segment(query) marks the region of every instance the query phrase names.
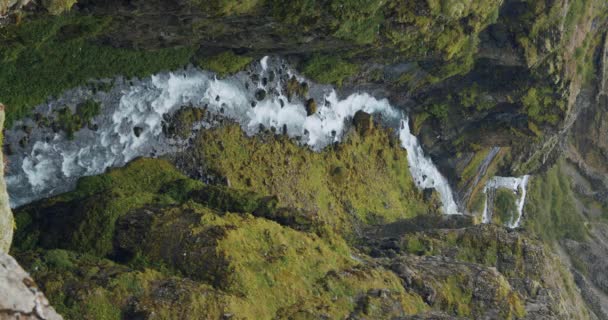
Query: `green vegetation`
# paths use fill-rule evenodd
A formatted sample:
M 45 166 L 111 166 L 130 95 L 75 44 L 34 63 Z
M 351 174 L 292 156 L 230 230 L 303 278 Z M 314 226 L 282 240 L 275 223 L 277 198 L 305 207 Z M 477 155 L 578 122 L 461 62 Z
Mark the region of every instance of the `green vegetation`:
M 363 136 L 355 130 L 350 131 L 339 145 L 329 147 L 317 154 L 285 137 L 270 134 L 248 138 L 237 125 L 232 125 L 203 132 L 195 141 L 197 163 L 205 163 L 208 170 L 226 178 L 233 188 L 253 191 L 268 195 L 276 195 L 281 206 L 316 212 L 322 221 L 347 233 L 352 232 L 352 224 L 358 221 L 369 223 L 386 222 L 428 213 L 431 205 L 424 201 L 421 194 L 413 184 L 406 162 L 406 155 L 393 133 L 381 128 L 372 129 L 369 134 Z
M 86 126 L 90 126 L 90 122 L 94 116 L 98 115 L 100 111 L 100 104 L 97 102 L 92 100 L 88 100 L 76 107 L 76 113 L 72 113 L 71 109 L 67 106 L 57 110 L 55 110 L 56 116 L 55 122 L 66 134 L 69 139 L 73 139 L 75 132 Z
M 27 115 L 34 106 L 43 102 L 49 97 L 57 95 L 70 88 L 86 84 L 87 80 L 97 78 L 112 77 L 119 74 L 128 77 L 143 77 L 162 70 L 174 69 L 186 65 L 193 53 L 193 48 L 173 48 L 154 51 L 142 51 L 102 46 L 94 43 L 94 39 L 113 27 L 111 18 L 103 18 L 69 14 L 52 17 L 45 17 L 25 22 L 17 26 L 11 25 L 0 29 L 0 60 L 2 64 L 2 71 L 0 75 L 0 94 L 4 103 L 10 111 L 7 115 L 7 127 L 11 126 L 14 121 Z
M 250 13 L 264 3 L 264 0 L 189 0 L 193 5 L 198 7 L 202 10 L 207 14 L 214 16 L 218 15 L 223 16 L 242 15 Z
M 446 103 L 436 103 L 438 104 L 433 104 L 426 108 L 427 112 L 437 119 L 441 121 L 447 121 L 449 113 L 449 105 Z
M 357 65 L 344 61 L 341 57 L 332 55 L 324 55 L 316 54 L 305 63 L 302 71 L 304 75 L 318 82 L 323 83 L 333 84 L 341 86 L 344 80 L 356 74 L 359 69 Z
M 515 193 L 511 190 L 503 188 L 496 189 L 496 196 L 494 202 L 494 214 L 492 217 L 493 222 L 499 224 L 507 224 L 516 219 L 518 214 L 516 205 L 517 197 Z
M 36 246 L 48 248 L 63 248 L 104 257 L 112 251 L 112 243 L 115 221 L 130 210 L 149 204 L 163 204 L 176 203 L 177 201 L 170 197 L 171 191 L 166 194 L 159 193 L 162 186 L 171 182 L 186 178 L 167 162 L 146 159 L 142 159 L 130 163 L 123 169 L 111 171 L 105 175 L 82 178 L 78 183 L 76 190 L 62 195 L 46 203 L 24 208 L 15 214 L 18 228 L 21 232 L 16 235 L 17 247 L 22 250 L 32 249 Z M 41 234 L 37 231 L 43 226 L 50 228 L 60 228 L 55 231 L 61 235 Z M 52 214 L 45 212 L 50 206 L 59 208 Z
M 482 91 L 477 83 L 473 83 L 473 85 L 464 89 L 458 93 L 459 100 L 461 105 L 468 109 L 474 109 L 477 111 L 482 111 L 487 110 L 493 108 L 495 104 L 492 97 L 488 95 L 484 95 Z
M 470 305 L 472 298 L 473 292 L 464 286 L 462 283 L 469 280 L 456 276 L 449 276 L 439 291 L 442 299 L 440 303 L 442 309 L 446 309 L 451 313 L 464 317 L 471 315 Z
M 559 121 L 559 115 L 564 111 L 565 105 L 564 101 L 556 98 L 553 89 L 549 87 L 536 88 L 532 86 L 522 98 L 522 102 L 524 107 L 524 112 L 534 121 L 538 123 L 548 123 L 554 125 Z M 556 106 L 560 108 L 556 111 Z
M 429 308 L 417 294 L 406 292 L 399 277 L 381 267 L 368 267 L 351 258 L 351 250 L 343 238 L 329 229 L 315 229 L 311 232 L 301 231 L 268 219 L 278 219 L 277 198 L 260 196 L 250 191 L 207 185 L 184 177 L 164 160 L 139 159 L 120 169 L 114 169 L 100 176 L 81 178 L 75 191 L 17 210 L 18 234 L 13 252 L 32 273 L 58 310 L 68 319 L 90 318 L 99 319 L 131 318 L 139 312 L 160 314 L 167 319 L 189 319 L 203 313 L 212 319 L 228 312 L 239 318 L 287 318 L 303 312 L 312 312 L 315 319 L 321 314 L 334 318 L 344 318 L 364 306 L 362 313 L 369 315 L 384 315 L 373 295 L 361 302 L 354 298 L 379 290 L 386 292 L 397 309 L 396 314 L 421 312 Z M 172 303 L 164 303 L 158 292 L 169 291 Z M 302 154 L 316 154 L 294 145 L 287 150 L 301 150 Z
M 569 7 L 564 22 L 564 29 L 565 27 L 567 38 L 575 31 L 577 25 L 580 21 L 587 13 L 586 11 L 589 9 L 589 0 L 574 0 L 569 2 L 568 1 Z
M 371 44 L 377 41 L 383 19 L 383 11 L 388 0 L 332 0 L 328 2 L 316 0 L 299 0 L 286 2 L 281 0 L 268 0 L 272 5 L 273 14 L 276 19 L 282 22 L 284 26 L 291 26 L 295 25 L 305 31 L 310 31 L 317 28 L 327 28 L 331 34 L 338 38 L 346 40 L 352 41 L 358 44 Z
M 58 15 L 63 13 L 69 11 L 72 7 L 77 1 L 78 0 L 43 0 L 42 3 L 44 7 L 48 10 L 50 14 L 54 15 Z
M 163 128 L 165 133 L 171 136 L 176 136 L 182 139 L 188 138 L 192 133 L 192 129 L 194 124 L 201 121 L 205 118 L 206 114 L 206 110 L 204 109 L 193 107 L 181 107 L 177 112 L 173 114 L 172 118 L 167 125 Z
M 244 69 L 247 65 L 251 63 L 252 58 L 247 56 L 237 55 L 231 51 L 226 51 L 217 55 L 209 57 L 204 57 L 198 58 L 196 64 L 201 68 L 206 70 L 210 70 L 216 72 L 221 76 L 225 76 L 229 74 L 235 73 Z
M 586 232 L 583 220 L 579 215 L 576 209 L 574 199 L 571 183 L 566 175 L 562 172 L 561 165 L 558 164 L 547 172 L 531 180 L 528 190 L 528 195 L 525 208 L 526 218 L 525 225 L 527 229 L 531 230 L 545 240 L 550 241 L 566 238 L 577 240 L 583 240 L 586 236 Z
M 467 183 L 472 179 L 473 179 L 478 172 L 483 162 L 486 158 L 490 152 L 490 148 L 485 148 L 474 153 L 473 157 L 462 171 L 459 181 L 459 185 L 462 186 Z

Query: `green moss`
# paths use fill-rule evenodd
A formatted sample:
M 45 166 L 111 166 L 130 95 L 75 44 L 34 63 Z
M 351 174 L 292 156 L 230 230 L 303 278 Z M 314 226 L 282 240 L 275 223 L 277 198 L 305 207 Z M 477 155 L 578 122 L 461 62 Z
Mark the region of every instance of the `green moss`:
M 88 100 L 76 107 L 76 113 L 72 113 L 71 109 L 66 106 L 60 109 L 55 110 L 56 118 L 55 124 L 66 133 L 69 140 L 73 139 L 74 133 L 88 125 L 94 116 L 98 115 L 100 111 L 100 104 L 97 102 L 92 100 Z
M 488 155 L 490 151 L 490 148 L 486 148 L 476 152 L 475 153 L 472 158 L 466 166 L 462 171 L 460 178 L 459 185 L 463 186 L 464 185 L 474 178 L 478 171 L 481 165 Z
M 496 189 L 496 194 L 494 206 L 494 214 L 492 218 L 493 221 L 498 224 L 507 224 L 514 220 L 518 216 L 516 204 L 517 198 L 516 194 L 511 190 L 503 188 Z
M 393 133 L 380 128 L 371 130 L 370 134 L 362 136 L 355 130 L 351 131 L 340 145 L 329 147 L 317 154 L 282 136 L 269 135 L 247 138 L 239 127 L 235 125 L 203 132 L 195 141 L 198 152 L 196 162 L 207 164 L 207 169 L 227 178 L 234 188 L 276 195 L 281 206 L 317 212 L 321 220 L 333 227 L 353 230 L 349 227 L 354 221 L 371 222 L 391 221 L 426 213 L 430 210 L 414 184 L 407 168 L 405 151 L 401 148 Z M 337 166 L 341 168 L 340 179 L 335 179 L 333 172 Z
M 98 290 L 89 295 L 86 300 L 84 306 L 84 318 L 89 319 L 112 320 L 121 320 L 121 313 L 110 300 L 106 294 L 102 290 Z
M 243 15 L 251 13 L 256 9 L 262 4 L 264 3 L 264 0 L 195 0 L 189 0 L 193 5 L 198 7 L 202 10 L 207 14 L 215 16 L 216 15 L 224 16 Z
M 419 295 L 405 291 L 399 278 L 394 274 L 381 268 L 361 265 L 351 257 L 350 249 L 341 237 L 322 238 L 313 233 L 307 233 L 288 228 L 271 221 L 245 214 L 217 212 L 196 204 L 190 203 L 178 206 L 165 207 L 148 217 L 153 219 L 137 232 L 123 228 L 116 234 L 118 243 L 126 244 L 126 237 L 131 237 L 133 246 L 150 261 L 162 261 L 180 273 L 159 272 L 147 269 L 155 264 L 149 264 L 136 271 L 110 261 L 66 251 L 54 250 L 41 256 L 34 252 L 18 253 L 20 261 L 29 269 L 58 309 L 69 319 L 77 319 L 82 316 L 98 319 L 128 318 L 138 312 L 161 314 L 163 319 L 192 319 L 202 314 L 215 319 L 228 312 L 239 318 L 287 318 L 304 310 L 316 310 L 323 305 L 322 313 L 332 318 L 344 318 L 359 308 L 361 303 L 352 297 L 361 297 L 374 290 L 384 290 L 405 314 L 417 313 L 428 309 Z M 382 317 L 387 311 L 375 309 L 373 299 L 367 303 L 367 314 Z M 145 220 L 124 217 L 133 223 L 140 223 Z M 69 261 L 69 267 L 65 267 L 63 261 Z
M 473 85 L 464 89 L 458 93 L 459 100 L 462 106 L 468 109 L 474 109 L 477 111 L 482 111 L 487 110 L 493 108 L 495 104 L 491 96 L 483 94 L 478 84 L 474 82 Z
M 303 74 L 308 77 L 318 82 L 334 84 L 341 86 L 344 80 L 356 74 L 359 69 L 357 65 L 344 61 L 341 57 L 333 55 L 321 55 L 317 54 L 304 63 Z
M 336 19 L 330 22 L 330 26 L 334 30 L 333 35 L 338 38 L 352 41 L 358 44 L 371 44 L 375 42 L 378 37 L 381 25 L 384 20 L 383 9 L 388 0 L 332 0 L 329 8 Z
M 0 95 L 10 111 L 7 115 L 7 127 L 11 126 L 14 121 L 27 115 L 34 106 L 43 102 L 49 97 L 57 95 L 70 88 L 86 84 L 89 79 L 111 77 L 118 75 L 129 77 L 143 77 L 162 70 L 174 69 L 186 65 L 193 53 L 193 48 L 175 48 L 152 51 L 142 51 L 116 48 L 94 44 L 93 40 L 112 27 L 111 18 L 70 14 L 53 17 L 46 17 L 28 21 L 18 26 L 8 26 L 0 30 L 0 59 L 2 63 L 2 71 L 0 75 Z
M 148 159 L 141 159 L 132 162 L 122 169 L 115 169 L 104 175 L 82 178 L 78 183 L 76 190 L 39 204 L 23 208 L 16 211 L 18 231 L 15 238 L 20 240 L 19 250 L 31 249 L 35 245 L 53 248 L 64 248 L 104 256 L 111 252 L 115 220 L 130 210 L 149 204 L 176 203 L 176 199 L 171 198 L 171 191 L 166 195 L 160 192 L 161 187 L 170 182 L 186 178 L 167 162 Z M 37 231 L 41 228 L 51 228 L 42 234 Z M 49 208 L 56 208 L 51 215 L 45 211 Z
M 525 209 L 527 219 L 525 222 L 526 227 L 547 241 L 551 241 L 566 238 L 577 240 L 583 240 L 586 236 L 584 221 L 579 215 L 576 208 L 574 196 L 571 184 L 568 177 L 562 170 L 562 165 L 558 164 L 545 173 L 531 180 L 528 190 L 528 194 Z
M 69 11 L 72 7 L 77 1 L 78 0 L 43 0 L 42 3 L 43 5 L 49 12 L 50 13 L 54 15 L 58 15 L 63 13 Z
M 220 76 L 224 76 L 235 73 L 244 69 L 253 59 L 247 56 L 237 55 L 231 51 L 226 51 L 217 55 L 209 57 L 202 57 L 198 59 L 196 63 L 200 68 L 217 72 Z
M 471 304 L 473 292 L 464 284 L 467 280 L 457 276 L 449 276 L 442 285 L 439 292 L 441 309 L 446 310 L 450 313 L 453 313 L 463 317 L 470 316 L 471 312 L 470 304 Z
M 176 136 L 182 139 L 187 139 L 192 133 L 194 124 L 201 121 L 205 118 L 206 114 L 205 109 L 198 108 L 192 107 L 183 107 L 173 114 L 167 125 L 163 128 L 165 133 L 171 136 Z
M 447 121 L 447 120 L 449 113 L 449 105 L 445 103 L 436 103 L 438 104 L 433 104 L 429 106 L 426 110 L 430 114 L 437 119 L 441 121 Z
M 538 123 L 547 123 L 555 125 L 559 120 L 560 115 L 563 110 L 563 106 L 564 102 L 559 100 L 554 97 L 555 93 L 550 87 L 545 87 L 539 88 L 531 87 L 522 98 L 525 114 L 529 116 L 532 120 Z M 556 105 L 560 108 L 556 110 Z
M 355 42 L 359 44 L 370 44 L 376 42 L 383 20 L 384 7 L 388 0 L 332 0 L 327 2 L 316 0 L 299 0 L 286 2 L 279 0 L 270 0 L 274 17 L 286 26 L 296 26 L 304 31 L 310 31 L 316 29 L 327 29 L 334 37 Z M 285 29 L 291 32 L 292 28 Z

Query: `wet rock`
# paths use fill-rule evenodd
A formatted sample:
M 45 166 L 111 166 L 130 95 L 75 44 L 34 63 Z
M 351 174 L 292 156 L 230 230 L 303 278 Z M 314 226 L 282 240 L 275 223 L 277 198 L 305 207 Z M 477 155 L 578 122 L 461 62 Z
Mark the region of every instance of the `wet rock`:
M 355 114 L 353 118 L 353 123 L 355 127 L 362 135 L 366 135 L 372 132 L 373 128 L 374 128 L 373 117 L 372 115 L 360 110 L 355 113 Z
M 311 98 L 307 100 L 305 106 L 307 114 L 307 116 L 310 116 L 316 113 L 318 106 L 317 108 L 317 104 L 315 100 Z
M 261 101 L 265 99 L 267 94 L 265 90 L 263 89 L 258 89 L 257 91 L 256 89 L 255 96 L 256 100 Z
M 29 142 L 29 137 L 27 136 L 25 136 L 19 140 L 19 145 L 23 148 L 27 147 L 27 146 Z
M 137 127 L 133 127 L 133 132 L 136 137 L 140 137 L 141 133 L 142 134 L 144 130 L 144 128 L 136 126 Z
M 295 76 L 293 76 L 287 81 L 285 89 L 289 101 L 296 97 L 303 99 L 304 98 L 308 95 L 308 84 L 304 82 L 300 83 Z

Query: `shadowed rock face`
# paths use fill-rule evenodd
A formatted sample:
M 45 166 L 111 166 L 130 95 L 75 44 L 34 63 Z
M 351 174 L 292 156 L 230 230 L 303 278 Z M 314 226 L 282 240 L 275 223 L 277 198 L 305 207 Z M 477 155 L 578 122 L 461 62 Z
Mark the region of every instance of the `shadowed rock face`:
M 385 6 L 378 14 L 379 20 L 339 20 L 339 13 L 356 1 L 338 0 L 284 2 L 276 0 L 242 0 L 234 15 L 217 9 L 225 1 L 179 0 L 80 0 L 74 13 L 109 17 L 113 24 L 85 42 L 125 50 L 192 46 L 194 54 L 183 61 L 195 63 L 220 56 L 229 60 L 246 54 L 250 60 L 275 53 L 309 77 L 318 76 L 342 87 L 339 96 L 362 90 L 378 98 L 388 97 L 394 107 L 407 109 L 413 130 L 459 194 L 459 203 L 474 212 L 473 201 L 488 176 L 529 174 L 550 168 L 565 148 L 574 170 L 571 175 L 581 201 L 569 212 L 589 224 L 590 239 L 557 239 L 571 263 L 575 280 L 544 245 L 524 230 L 509 231 L 499 226 L 476 226 L 473 217 L 439 217 L 429 214 L 440 210 L 436 193 L 411 191 L 409 175 L 398 175 L 406 153 L 393 149 L 393 136 L 378 133 L 377 117 L 356 113 L 351 146 L 333 146 L 319 156 L 306 153 L 268 132 L 256 140 L 242 137 L 240 129 L 223 124 L 216 133 L 192 131 L 192 126 L 210 115 L 187 107 L 165 119 L 164 134 L 187 141 L 194 148 L 172 159 L 209 186 L 174 173 L 164 182 L 156 174 L 167 167 L 153 165 L 122 177 L 115 172 L 81 181 L 78 190 L 19 209 L 16 256 L 30 270 L 66 318 L 197 318 L 202 312 L 217 318 L 273 318 L 354 318 L 453 319 L 463 318 L 594 319 L 581 299 L 581 294 L 597 317 L 605 319 L 607 231 L 603 217 L 608 195 L 608 127 L 607 90 L 608 40 L 604 34 L 607 18 L 595 14 L 607 8 L 603 0 L 473 1 L 357 1 L 362 7 L 370 3 Z M 54 313 L 40 311 L 49 304 L 21 277 L 0 283 L 35 294 L 10 307 L 27 317 L 53 319 Z M 293 77 L 286 101 L 302 97 L 307 115 L 319 115 L 326 101 L 306 96 L 310 85 Z M 12 217 L 0 182 L 0 249 L 8 250 L 13 229 Z M 39 0 L 24 9 L 36 20 L 54 1 Z M 257 109 L 274 93 L 259 88 L 246 105 Z M 588 60 L 594 69 L 600 60 L 599 84 L 584 81 Z M 78 37 L 81 24 L 59 27 L 59 39 Z M 28 1 L 0 0 L 0 15 L 24 5 Z M 126 132 L 137 138 L 146 137 L 148 127 L 136 126 Z M 348 38 L 371 30 L 375 40 Z M 11 39 L 17 44 L 11 54 L 22 56 L 21 39 Z M 314 66 L 325 54 L 334 60 Z M 270 75 L 254 82 L 272 82 Z M 255 10 L 240 12 L 252 3 Z M 399 179 L 399 185 L 384 183 Z M 287 131 L 286 126 L 269 129 Z
M 43 293 L 38 289 L 32 279 L 19 265 L 12 257 L 4 253 L 0 252 L 0 318 L 3 319 L 50 320 L 57 320 L 62 319 L 50 305 Z

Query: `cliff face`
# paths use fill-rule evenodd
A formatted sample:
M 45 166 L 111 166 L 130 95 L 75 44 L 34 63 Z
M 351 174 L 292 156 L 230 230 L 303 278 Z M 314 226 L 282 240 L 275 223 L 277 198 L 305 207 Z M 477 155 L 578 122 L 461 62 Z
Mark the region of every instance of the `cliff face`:
M 43 293 L 37 288 L 33 280 L 19 265 L 16 260 L 4 252 L 0 252 L 0 318 L 5 319 L 57 320 L 62 319 L 49 304 Z
M 175 1 L 154 0 L 0 1 L 0 95 L 8 107 L 7 122 L 12 135 L 4 150 L 12 155 L 24 153 L 31 171 L 46 177 L 39 156 L 51 141 L 66 138 L 57 175 L 87 172 L 97 164 L 75 155 L 92 146 L 76 141 L 79 135 L 96 136 L 106 123 L 95 121 L 110 104 L 141 97 L 134 110 L 144 126 L 113 126 L 120 139 L 138 145 L 155 121 L 159 132 L 177 147 L 159 159 L 138 159 L 121 168 L 79 179 L 75 190 L 15 209 L 17 230 L 12 252 L 29 271 L 65 318 L 118 319 L 256 318 L 555 319 L 607 319 L 608 291 L 603 270 L 608 266 L 608 166 L 608 4 L 602 0 L 408 1 L 386 0 L 317 0 Z M 307 118 L 330 117 L 318 110 L 332 105 L 313 81 L 334 85 L 341 99 L 358 90 L 385 99 L 408 116 L 409 126 L 450 183 L 463 217 L 440 216 L 441 196 L 431 189 L 419 190 L 405 164 L 409 155 L 386 124 L 394 120 L 361 112 L 345 118 L 344 135 L 317 153 L 302 145 L 309 133 L 290 135 L 286 125 L 251 128 L 233 123 L 230 91 L 221 91 L 221 85 L 242 86 L 248 94 L 239 112 L 265 117 L 255 112 L 272 100 L 278 114 L 287 104 L 301 102 Z M 497 193 L 495 224 L 478 225 L 485 207 L 485 183 L 494 176 L 513 176 L 532 174 L 522 227 L 512 231 L 503 226 L 515 209 L 516 193 Z M 4 183 L 0 180 L 0 249 L 8 250 L 14 229 Z M 211 103 L 198 105 L 200 69 L 213 71 Z M 143 112 L 149 105 L 162 105 L 162 99 L 179 101 L 178 109 L 159 118 Z M 276 69 L 267 70 L 268 55 L 284 58 Z M 167 70 L 181 70 L 171 76 L 145 77 Z M 118 113 L 107 118 L 117 122 L 127 116 Z M 289 64 L 308 79 L 292 74 Z M 145 156 L 159 157 L 154 147 Z M 147 99 L 161 91 L 159 100 Z M 226 77 L 240 71 L 238 79 Z
M 2 174 L 0 177 L 0 252 L 8 252 L 10 247 L 13 235 L 14 223 L 13 215 L 9 203 L 9 199 L 4 178 L 5 166 L 4 157 L 2 152 L 0 152 L 0 167 Z M 5 109 L 4 105 L 0 104 L 0 131 L 2 133 L 5 116 Z M 0 141 L 4 141 L 1 133 L 0 135 Z
M 9 201 L 4 178 L 4 164 L 2 151 L 0 153 L 0 169 L 2 173 L 0 176 L 0 318 L 5 319 L 40 319 L 57 320 L 62 319 L 49 304 L 45 296 L 37 287 L 33 279 L 19 265 L 15 259 L 8 254 L 11 244 L 15 225 L 12 211 L 9 205 Z M 4 105 L 0 104 L 0 132 L 4 131 L 3 130 L 4 118 L 5 113 Z M 0 133 L 0 142 L 4 139 Z

